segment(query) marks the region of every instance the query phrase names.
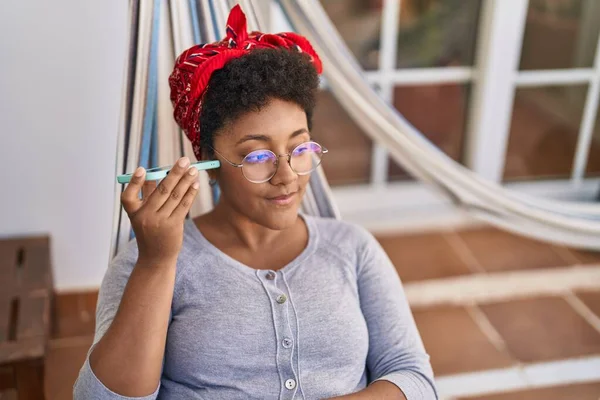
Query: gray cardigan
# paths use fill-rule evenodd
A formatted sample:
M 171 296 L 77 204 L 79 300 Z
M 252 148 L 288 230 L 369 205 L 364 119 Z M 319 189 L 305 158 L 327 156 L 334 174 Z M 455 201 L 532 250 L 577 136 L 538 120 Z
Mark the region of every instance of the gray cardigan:
M 227 256 L 205 239 L 191 220 L 186 220 L 183 245 L 178 259 L 174 294 L 161 381 L 156 392 L 142 399 L 320 399 L 359 391 L 375 380 L 390 381 L 402 389 L 409 400 L 437 398 L 430 364 L 412 316 L 399 278 L 390 260 L 372 235 L 360 227 L 334 220 L 303 216 L 309 228 L 309 244 L 297 258 L 278 271 L 255 270 Z M 109 327 L 118 307 L 124 288 L 137 259 L 137 247 L 134 239 L 111 263 L 101 286 L 97 311 L 96 343 Z M 97 379 L 86 359 L 74 387 L 74 399 L 128 399 L 112 392 Z

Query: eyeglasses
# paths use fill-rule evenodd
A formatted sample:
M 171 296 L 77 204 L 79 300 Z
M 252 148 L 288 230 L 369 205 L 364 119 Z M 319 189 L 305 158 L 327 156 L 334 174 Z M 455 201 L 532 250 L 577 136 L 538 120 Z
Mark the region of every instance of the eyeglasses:
M 293 171 L 299 175 L 306 175 L 311 173 L 320 165 L 322 156 L 328 152 L 328 150 L 315 142 L 309 141 L 296 146 L 290 153 L 278 155 L 269 150 L 257 150 L 246 155 L 240 164 L 235 163 L 230 161 L 214 148 L 212 149 L 234 167 L 241 168 L 244 176 L 247 180 L 253 183 L 263 183 L 268 181 L 276 174 L 279 164 L 279 157 L 286 157 L 288 163 Z

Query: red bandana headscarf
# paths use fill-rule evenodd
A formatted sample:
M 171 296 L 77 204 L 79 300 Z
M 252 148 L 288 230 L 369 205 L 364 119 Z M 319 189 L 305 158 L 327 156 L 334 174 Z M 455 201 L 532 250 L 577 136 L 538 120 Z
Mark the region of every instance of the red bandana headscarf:
M 256 32 L 248 33 L 245 15 L 238 4 L 231 11 L 227 21 L 226 36 L 223 40 L 213 43 L 196 45 L 183 52 L 176 60 L 174 69 L 169 78 L 171 93 L 170 98 L 174 107 L 174 118 L 192 143 L 193 149 L 197 159 L 201 158 L 200 139 L 200 123 L 199 119 L 202 99 L 213 71 L 223 68 L 229 60 L 243 56 L 256 48 L 276 48 L 281 47 L 291 49 L 308 54 L 318 73 L 322 73 L 322 65 L 318 56 L 307 39 L 300 35 L 290 32 L 271 34 Z

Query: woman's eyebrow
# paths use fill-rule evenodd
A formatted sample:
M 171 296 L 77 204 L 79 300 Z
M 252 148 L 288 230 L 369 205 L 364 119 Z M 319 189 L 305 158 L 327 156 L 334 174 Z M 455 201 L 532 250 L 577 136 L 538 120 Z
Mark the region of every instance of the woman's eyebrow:
M 298 136 L 304 133 L 308 133 L 308 130 L 306 128 L 302 128 L 293 132 L 290 136 L 290 138 L 293 138 Z
M 266 142 L 270 142 L 271 141 L 271 137 L 266 135 L 258 134 L 250 134 L 241 138 L 236 144 L 236 146 L 247 141 L 254 140 Z M 298 136 L 304 133 L 308 133 L 308 130 L 305 128 L 300 128 L 292 133 L 289 138 L 293 138 Z
M 243 137 L 236 143 L 236 146 L 247 141 L 254 140 L 269 142 L 271 140 L 269 136 L 257 134 L 251 134 Z

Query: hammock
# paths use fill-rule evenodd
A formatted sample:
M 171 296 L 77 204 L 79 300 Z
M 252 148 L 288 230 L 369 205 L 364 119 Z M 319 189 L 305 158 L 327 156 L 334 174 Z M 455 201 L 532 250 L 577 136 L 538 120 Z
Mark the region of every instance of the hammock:
M 117 145 L 116 175 L 132 171 L 139 165 L 148 168 L 173 164 L 178 158 L 185 155 L 194 160 L 194 154 L 191 145 L 173 119 L 173 111 L 169 96 L 168 77 L 173 67 L 175 59 L 182 51 L 196 43 L 213 42 L 219 40 L 225 31 L 225 23 L 231 7 L 222 1 L 187 1 L 175 0 L 171 1 L 157 0 L 149 1 L 131 0 L 129 4 L 129 42 L 122 97 L 121 114 Z M 333 201 L 330 189 L 320 166 L 311 176 L 301 210 L 306 214 L 333 218 L 339 218 L 339 213 Z M 132 233 L 130 222 L 120 203 L 120 197 L 123 187 L 117 183 L 114 196 L 113 234 L 110 253 L 112 258 L 131 238 Z M 218 188 L 210 188 L 206 172 L 201 171 L 199 177 L 201 185 L 198 195 L 190 213 L 191 218 L 210 210 L 218 197 Z M 257 16 L 253 13 L 248 18 L 249 29 L 257 29 Z
M 451 159 L 432 144 L 394 109 L 380 98 L 367 82 L 360 67 L 346 46 L 317 0 L 279 0 L 279 4 L 295 30 L 309 39 L 322 60 L 328 85 L 336 98 L 373 141 L 384 145 L 392 157 L 414 176 L 438 189 L 458 206 L 477 218 L 509 231 L 537 239 L 583 248 L 600 249 L 600 206 L 589 203 L 567 203 L 524 196 L 482 179 L 474 173 Z M 194 158 L 191 146 L 173 119 L 167 79 L 177 56 L 185 49 L 196 43 L 214 42 L 224 35 L 226 18 L 232 6 L 239 3 L 246 14 L 249 30 L 267 30 L 266 19 L 260 12 L 259 0 L 154 0 L 150 1 L 130 0 L 129 51 L 126 63 L 117 153 L 116 175 L 132 171 L 139 165 L 146 167 L 169 165 L 183 155 Z M 323 171 L 321 167 L 311 175 L 302 207 L 304 213 L 326 217 L 340 218 Z M 120 203 L 121 185 L 116 185 L 111 256 L 131 238 L 131 225 Z M 218 187 L 211 192 L 206 173 L 200 173 L 201 189 L 189 216 L 194 217 L 210 210 L 218 196 Z

